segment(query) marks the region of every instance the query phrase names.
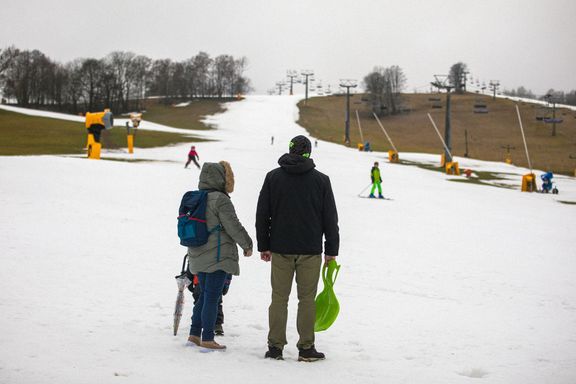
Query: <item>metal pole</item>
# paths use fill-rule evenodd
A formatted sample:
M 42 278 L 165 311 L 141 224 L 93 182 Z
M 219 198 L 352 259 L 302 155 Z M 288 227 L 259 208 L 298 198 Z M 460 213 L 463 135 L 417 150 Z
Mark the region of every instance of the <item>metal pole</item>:
M 358 126 L 361 142 L 363 145 L 364 143 L 364 141 L 363 134 L 359 117 L 358 111 L 356 109 L 355 111 L 357 119 Z
M 301 73 L 301 75 L 305 77 L 305 105 L 307 102 L 308 98 L 308 94 L 309 76 L 314 76 L 314 72 L 311 70 L 302 70 Z
M 516 105 L 515 105 L 520 126 L 524 144 L 527 158 L 528 164 L 530 169 L 530 173 L 532 173 L 532 167 L 530 159 L 527 145 L 523 128 L 523 126 L 519 110 L 517 103 Z
M 468 138 L 467 129 L 465 129 L 465 152 L 464 157 L 468 157 L 469 156 L 468 151 Z
M 373 112 L 373 114 L 382 130 L 390 143 L 395 152 L 398 153 L 398 151 L 391 139 L 387 132 L 381 123 L 377 115 Z
M 340 87 L 347 89 L 346 96 L 346 111 L 345 134 L 345 141 L 346 145 L 350 145 L 350 137 L 349 133 L 350 123 L 350 88 L 355 88 L 357 85 L 355 80 L 347 79 L 342 79 L 340 82 Z
M 447 150 L 445 156 L 446 162 L 452 162 L 452 157 L 450 153 L 451 147 L 451 120 L 450 116 L 451 112 L 451 103 L 450 90 L 448 87 L 447 92 L 446 105 L 445 128 L 445 142 Z
M 290 95 L 293 95 L 293 88 L 294 78 L 297 77 L 297 71 L 293 70 L 288 70 L 287 73 L 287 77 L 290 78 Z
M 554 100 L 553 103 L 553 119 L 552 132 L 552 136 L 556 136 L 556 116 L 555 112 L 556 112 L 555 104 L 556 104 Z
M 432 124 L 442 143 L 444 147 L 446 152 L 450 155 L 450 160 L 452 157 L 450 151 L 446 145 L 433 119 L 430 114 L 429 112 L 428 114 L 427 114 Z
M 347 96 L 346 113 L 345 134 L 345 143 L 348 144 L 350 143 L 349 129 L 350 127 L 350 87 L 347 87 Z

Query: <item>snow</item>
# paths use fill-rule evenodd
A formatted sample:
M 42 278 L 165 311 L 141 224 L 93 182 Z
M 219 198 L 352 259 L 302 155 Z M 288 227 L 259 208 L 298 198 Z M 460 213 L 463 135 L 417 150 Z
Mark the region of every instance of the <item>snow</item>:
M 178 336 L 172 336 L 172 316 L 177 290 L 174 276 L 179 273 L 184 250 L 177 242 L 175 217 L 182 193 L 197 186 L 198 170 L 183 168 L 189 145 L 135 150 L 135 155 L 104 151 L 104 156 L 150 160 L 142 162 L 95 161 L 71 156 L 0 157 L 0 358 L 0 383 L 146 383 L 223 380 L 241 383 L 465 383 L 576 383 L 576 249 L 574 245 L 575 207 L 557 201 L 576 201 L 576 180 L 568 177 L 558 177 L 559 196 L 518 192 L 520 178 L 527 170 L 504 164 L 457 158 L 461 167 L 507 173 L 513 189 L 451 182 L 455 177 L 411 166 L 388 163 L 386 153 L 364 153 L 321 141 L 311 154 L 319 169 L 331 177 L 339 211 L 341 235 L 340 274 L 335 286 L 342 311 L 331 329 L 317 334 L 316 347 L 327 354 L 327 360 L 313 364 L 297 363 L 296 296 L 291 297 L 285 362 L 264 360 L 267 331 L 267 309 L 270 302 L 269 267 L 257 256 L 241 259 L 241 275 L 234 279 L 224 302 L 226 336 L 217 340 L 229 346 L 226 352 L 202 353 L 186 344 L 192 300 L 189 293 Z M 254 96 L 228 105 L 228 111 L 208 118 L 219 129 L 205 132 L 205 136 L 219 141 L 197 144 L 201 161 L 230 160 L 236 175 L 236 191 L 231 195 L 239 217 L 253 238 L 256 201 L 266 172 L 273 168 L 291 137 L 306 132 L 296 124 L 298 97 Z M 380 161 L 385 195 L 393 200 L 358 199 L 357 194 L 369 184 L 368 173 L 373 161 Z M 400 159 L 434 163 L 440 156 L 400 153 Z

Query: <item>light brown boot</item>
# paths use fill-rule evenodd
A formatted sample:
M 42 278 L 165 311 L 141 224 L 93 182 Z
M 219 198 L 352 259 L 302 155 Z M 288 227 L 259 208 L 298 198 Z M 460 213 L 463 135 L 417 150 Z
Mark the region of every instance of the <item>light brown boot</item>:
M 216 342 L 212 340 L 210 341 L 202 341 L 200 345 L 202 347 L 207 349 L 216 350 L 222 350 L 220 351 L 226 350 L 226 346 L 224 345 L 219 344 Z
M 201 344 L 201 340 L 199 336 L 190 335 L 188 338 L 188 341 L 196 345 L 196 346 L 200 346 Z

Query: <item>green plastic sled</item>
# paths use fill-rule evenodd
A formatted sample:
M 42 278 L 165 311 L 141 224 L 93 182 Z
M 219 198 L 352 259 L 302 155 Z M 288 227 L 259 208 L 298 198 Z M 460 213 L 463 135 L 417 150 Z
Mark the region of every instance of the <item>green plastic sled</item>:
M 340 306 L 333 289 L 340 267 L 335 260 L 331 260 L 328 264 L 328 266 L 324 265 L 322 269 L 322 277 L 324 288 L 322 292 L 317 296 L 315 301 L 316 309 L 316 319 L 314 328 L 315 332 L 325 331 L 334 323 L 339 313 Z

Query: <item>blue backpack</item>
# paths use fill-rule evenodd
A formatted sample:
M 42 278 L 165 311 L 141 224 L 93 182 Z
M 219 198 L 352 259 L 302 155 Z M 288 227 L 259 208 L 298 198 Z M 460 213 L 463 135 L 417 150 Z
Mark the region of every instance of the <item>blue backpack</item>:
M 203 245 L 207 243 L 210 233 L 218 230 L 218 252 L 217 259 L 219 262 L 220 256 L 220 234 L 221 228 L 220 223 L 209 231 L 207 227 L 206 216 L 206 212 L 208 191 L 204 190 L 188 191 L 183 195 L 179 209 L 178 224 L 177 223 L 178 235 L 181 245 L 189 247 L 195 247 Z

